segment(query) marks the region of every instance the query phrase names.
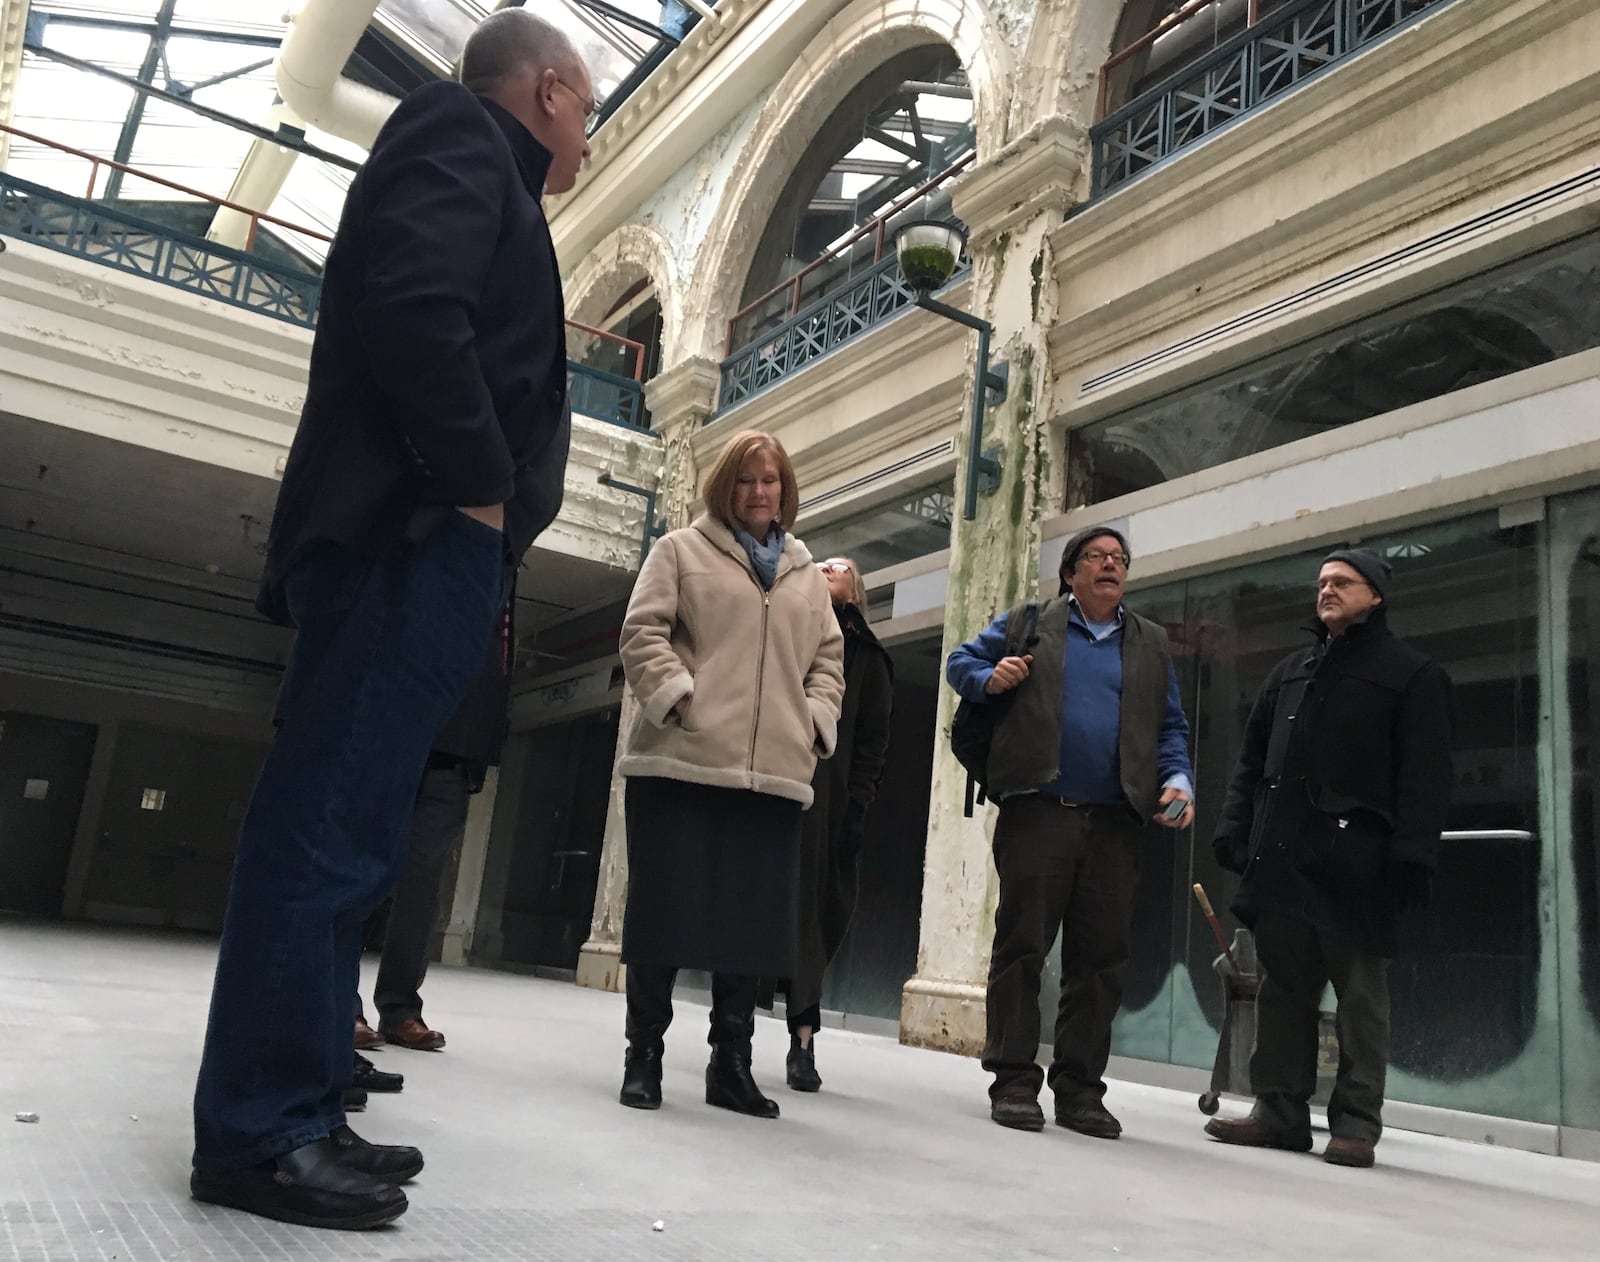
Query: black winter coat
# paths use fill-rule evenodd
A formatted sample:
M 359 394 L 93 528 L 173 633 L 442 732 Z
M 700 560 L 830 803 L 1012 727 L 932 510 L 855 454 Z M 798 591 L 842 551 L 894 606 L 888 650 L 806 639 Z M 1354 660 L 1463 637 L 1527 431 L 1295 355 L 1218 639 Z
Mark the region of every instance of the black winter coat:
M 875 799 L 888 751 L 893 694 L 893 662 L 854 604 L 835 608 L 844 636 L 844 696 L 834 756 L 819 763 L 812 782 L 814 802 L 801 818 L 798 937 L 794 978 L 777 986 L 787 993 L 791 1013 L 820 1002 L 822 977 L 848 930 L 858 897 L 858 866 L 868 809 Z M 771 982 L 762 987 L 762 1002 L 770 1006 Z
M 1223 805 L 1213 845 L 1220 865 L 1244 876 L 1232 910 L 1249 926 L 1267 909 L 1297 913 L 1358 950 L 1392 956 L 1397 912 L 1395 863 L 1435 868 L 1452 785 L 1450 754 L 1452 707 L 1450 680 L 1443 669 L 1419 650 L 1392 635 L 1380 605 L 1362 622 L 1333 638 L 1316 622 L 1317 645 L 1283 659 L 1270 673 L 1249 715 L 1239 764 Z
M 377 559 L 424 540 L 459 506 L 505 504 L 507 543 L 518 558 L 559 511 L 569 442 L 563 302 L 556 258 L 539 200 L 552 156 L 515 117 L 457 83 L 441 82 L 419 88 L 398 105 L 351 185 L 325 269 L 305 403 L 278 496 L 257 607 L 270 618 L 287 623 L 282 581 L 307 549 L 328 541 Z

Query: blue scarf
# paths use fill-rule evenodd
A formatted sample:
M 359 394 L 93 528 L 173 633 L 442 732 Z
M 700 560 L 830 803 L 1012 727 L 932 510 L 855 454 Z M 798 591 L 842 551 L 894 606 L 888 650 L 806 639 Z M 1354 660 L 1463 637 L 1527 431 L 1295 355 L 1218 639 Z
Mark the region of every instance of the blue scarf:
M 763 589 L 770 590 L 776 579 L 779 562 L 784 548 L 786 537 L 783 531 L 774 523 L 770 528 L 765 542 L 758 541 L 744 529 L 736 526 L 733 532 L 737 540 L 745 549 Z

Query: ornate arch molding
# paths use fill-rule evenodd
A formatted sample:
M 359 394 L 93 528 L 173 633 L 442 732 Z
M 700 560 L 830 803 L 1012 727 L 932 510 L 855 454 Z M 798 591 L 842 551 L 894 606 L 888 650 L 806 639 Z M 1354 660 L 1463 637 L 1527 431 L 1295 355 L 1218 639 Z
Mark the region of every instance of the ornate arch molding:
M 854 0 L 811 43 L 775 87 L 741 155 L 708 230 L 687 300 L 683 352 L 720 360 L 725 353 L 725 334 L 762 232 L 792 171 L 830 113 L 873 68 L 902 51 L 937 40 L 952 46 L 972 85 L 978 151 L 981 159 L 1004 145 L 1014 79 L 1014 60 L 991 11 L 982 0 Z
M 654 284 L 662 312 L 663 324 L 662 366 L 670 366 L 678 360 L 683 334 L 683 298 L 671 246 L 663 235 L 654 228 L 632 223 L 622 225 L 601 241 L 579 264 L 566 286 L 568 318 L 598 327 L 611 307 L 629 287 L 646 278 Z

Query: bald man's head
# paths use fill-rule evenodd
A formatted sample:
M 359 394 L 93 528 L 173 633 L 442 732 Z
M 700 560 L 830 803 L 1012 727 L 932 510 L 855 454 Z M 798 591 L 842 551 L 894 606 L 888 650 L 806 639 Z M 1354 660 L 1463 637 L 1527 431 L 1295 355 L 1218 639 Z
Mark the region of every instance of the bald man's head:
M 586 134 L 588 121 L 596 108 L 589 71 L 569 37 L 555 25 L 521 8 L 506 8 L 485 17 L 467 40 L 460 60 L 459 77 L 463 85 L 512 114 L 552 155 L 543 191 L 562 194 L 574 186 L 578 172 L 589 151 Z

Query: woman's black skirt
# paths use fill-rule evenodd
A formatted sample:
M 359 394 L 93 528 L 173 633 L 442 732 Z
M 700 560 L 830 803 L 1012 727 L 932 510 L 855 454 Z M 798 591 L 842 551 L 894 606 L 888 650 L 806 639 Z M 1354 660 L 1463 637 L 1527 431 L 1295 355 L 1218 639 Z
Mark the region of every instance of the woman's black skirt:
M 622 950 L 623 961 L 745 975 L 788 976 L 793 969 L 797 932 L 797 892 L 801 807 L 798 802 L 768 794 L 651 777 L 629 777 L 624 795 L 629 870 Z

